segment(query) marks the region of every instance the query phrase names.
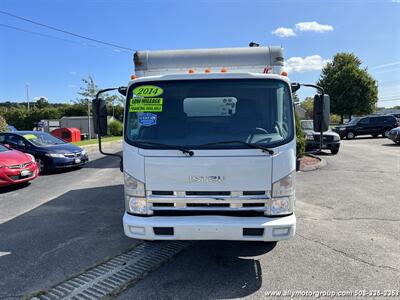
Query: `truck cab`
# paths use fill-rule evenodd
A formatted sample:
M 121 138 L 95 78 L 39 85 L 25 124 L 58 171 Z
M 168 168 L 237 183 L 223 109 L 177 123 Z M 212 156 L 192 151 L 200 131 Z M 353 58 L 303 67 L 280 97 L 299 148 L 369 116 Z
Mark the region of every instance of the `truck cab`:
M 217 55 L 213 50 L 192 52 L 138 53 L 136 59 L 137 73 L 142 74 L 128 85 L 123 144 L 126 212 L 123 219 L 125 234 L 133 238 L 156 240 L 162 239 L 273 240 L 288 239 L 294 235 L 296 222 L 294 213 L 295 141 L 293 106 L 289 81 L 287 77 L 275 74 L 263 73 L 265 68 L 281 67 L 281 59 L 277 65 L 260 65 L 257 73 L 241 68 L 231 64 L 237 62 L 229 55 L 236 56 L 240 64 L 246 64 L 246 59 L 257 59 L 260 49 L 245 48 L 238 51 L 227 49 L 219 54 L 218 66 L 207 67 Z M 271 48 L 263 49 L 265 61 L 272 55 Z M 282 57 L 281 48 L 274 48 L 276 57 Z M 156 62 L 169 65 L 155 67 Z M 178 64 L 186 57 L 186 65 Z M 203 66 L 199 67 L 198 60 L 202 60 Z M 143 70 L 143 64 L 147 64 L 147 70 Z
M 296 219 L 294 212 L 295 200 L 296 147 L 294 109 L 291 84 L 284 69 L 283 48 L 271 47 L 154 51 L 138 51 L 134 57 L 136 75 L 123 91 L 126 96 L 124 123 L 123 159 L 125 213 L 123 217 L 124 232 L 128 237 L 146 240 L 227 240 L 276 241 L 290 239 L 295 235 Z M 105 132 L 105 103 L 97 98 L 94 104 L 94 119 L 99 120 L 95 127 L 98 133 Z

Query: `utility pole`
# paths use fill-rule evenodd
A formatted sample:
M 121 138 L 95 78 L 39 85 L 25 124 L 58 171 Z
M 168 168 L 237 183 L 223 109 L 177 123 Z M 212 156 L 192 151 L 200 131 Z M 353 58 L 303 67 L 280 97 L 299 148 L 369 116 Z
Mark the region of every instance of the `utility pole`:
M 27 106 L 28 112 L 30 111 L 30 107 L 29 96 L 29 83 L 27 83 L 25 84 L 26 88 L 26 94 Z

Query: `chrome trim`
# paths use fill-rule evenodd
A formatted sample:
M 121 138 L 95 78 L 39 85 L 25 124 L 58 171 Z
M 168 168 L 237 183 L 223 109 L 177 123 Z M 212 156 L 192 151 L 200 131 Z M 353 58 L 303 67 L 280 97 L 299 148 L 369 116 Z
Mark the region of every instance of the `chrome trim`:
M 166 196 L 147 196 L 148 202 L 153 203 L 159 202 L 160 203 L 171 203 L 175 202 L 184 203 L 190 203 L 194 201 L 197 203 L 250 203 L 248 202 L 255 203 L 260 203 L 265 202 L 271 199 L 264 196 L 252 196 L 230 197 L 221 197 L 215 196 L 216 197 L 193 196 L 182 197 Z
M 222 207 L 182 207 L 176 208 L 178 207 L 154 207 L 153 205 L 152 210 L 155 211 L 255 211 L 264 212 L 268 210 L 269 212 L 269 207 L 265 206 L 266 207 L 242 207 L 238 208 Z
M 221 199 L 232 200 L 255 199 L 270 199 L 271 197 L 271 191 L 265 191 L 265 194 L 259 195 L 243 195 L 243 192 L 231 192 L 231 195 L 186 195 L 186 192 L 177 191 L 173 191 L 174 195 L 154 195 L 153 196 L 152 191 L 146 191 L 146 194 L 147 198 L 160 199 L 183 199 L 181 200 L 190 199 L 216 199 L 220 200 Z
M 243 195 L 242 191 L 238 191 L 230 192 L 232 195 L 186 195 L 186 191 L 173 191 L 173 195 L 152 195 L 152 191 L 146 191 L 146 198 L 150 206 L 152 211 L 224 211 L 228 212 L 243 211 L 247 211 L 270 212 L 270 206 L 271 192 L 266 190 L 264 195 Z M 157 203 L 168 203 L 174 206 L 153 206 Z M 244 207 L 243 204 L 260 204 L 263 206 L 252 206 Z M 225 206 L 213 206 L 217 204 L 223 205 Z M 190 204 L 196 204 L 196 206 L 190 206 Z M 201 204 L 205 204 L 202 207 Z
M 13 165 L 7 167 L 10 169 L 19 169 L 24 168 L 32 164 L 32 162 L 29 162 L 21 164 L 17 165 Z

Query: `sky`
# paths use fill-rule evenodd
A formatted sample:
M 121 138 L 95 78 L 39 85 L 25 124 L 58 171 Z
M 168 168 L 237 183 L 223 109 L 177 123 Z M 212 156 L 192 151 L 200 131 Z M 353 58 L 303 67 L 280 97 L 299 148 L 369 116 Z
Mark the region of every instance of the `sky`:
M 352 52 L 359 57 L 379 86 L 379 107 L 390 107 L 400 104 L 400 0 L 338 0 L 334 1 L 302 0 L 263 1 L 259 0 L 146 0 L 67 0 L 0 0 L 0 10 L 37 22 L 122 47 L 109 46 L 55 31 L 0 13 L 0 101 L 26 101 L 26 86 L 29 86 L 29 100 L 44 96 L 51 102 L 67 102 L 74 101 L 85 77 L 91 75 L 100 88 L 126 85 L 134 71 L 132 51 L 123 48 L 145 50 L 228 47 L 246 47 L 252 41 L 265 45 L 282 45 L 285 50 L 285 58 L 291 82 L 314 83 L 319 79 L 321 68 L 338 52 Z M 300 89 L 299 93 L 300 99 L 315 94 L 312 89 Z

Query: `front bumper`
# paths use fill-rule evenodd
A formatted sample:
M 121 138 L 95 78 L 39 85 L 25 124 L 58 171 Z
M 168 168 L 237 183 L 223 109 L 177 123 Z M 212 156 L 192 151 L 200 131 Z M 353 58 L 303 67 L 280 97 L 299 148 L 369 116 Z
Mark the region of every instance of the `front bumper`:
M 323 144 L 322 149 L 339 149 L 340 147 L 340 141 L 336 141 L 328 142 L 323 141 Z M 306 148 L 309 149 L 319 149 L 320 143 L 316 141 L 310 140 L 306 140 Z
M 232 240 L 255 241 L 275 241 L 286 240 L 294 237 L 296 228 L 296 218 L 294 214 L 282 217 L 243 217 L 221 216 L 155 216 L 143 217 L 131 215 L 125 212 L 123 220 L 124 231 L 127 237 L 146 240 Z M 264 229 L 262 235 L 245 235 L 243 229 Z M 173 228 L 173 234 L 155 234 L 154 228 Z
M 74 158 L 52 158 L 52 163 L 51 165 L 53 169 L 61 169 L 65 168 L 81 166 L 87 163 L 88 161 L 89 160 L 87 154 L 86 156 L 82 156 Z
M 29 166 L 25 168 L 21 169 L 9 169 L 6 167 L 1 168 L 0 171 L 0 187 L 5 186 L 27 182 L 33 180 L 38 177 L 39 174 L 38 169 L 36 163 L 34 163 Z M 21 176 L 21 171 L 25 171 L 23 170 L 31 172 L 30 173 L 30 174 L 26 176 Z

